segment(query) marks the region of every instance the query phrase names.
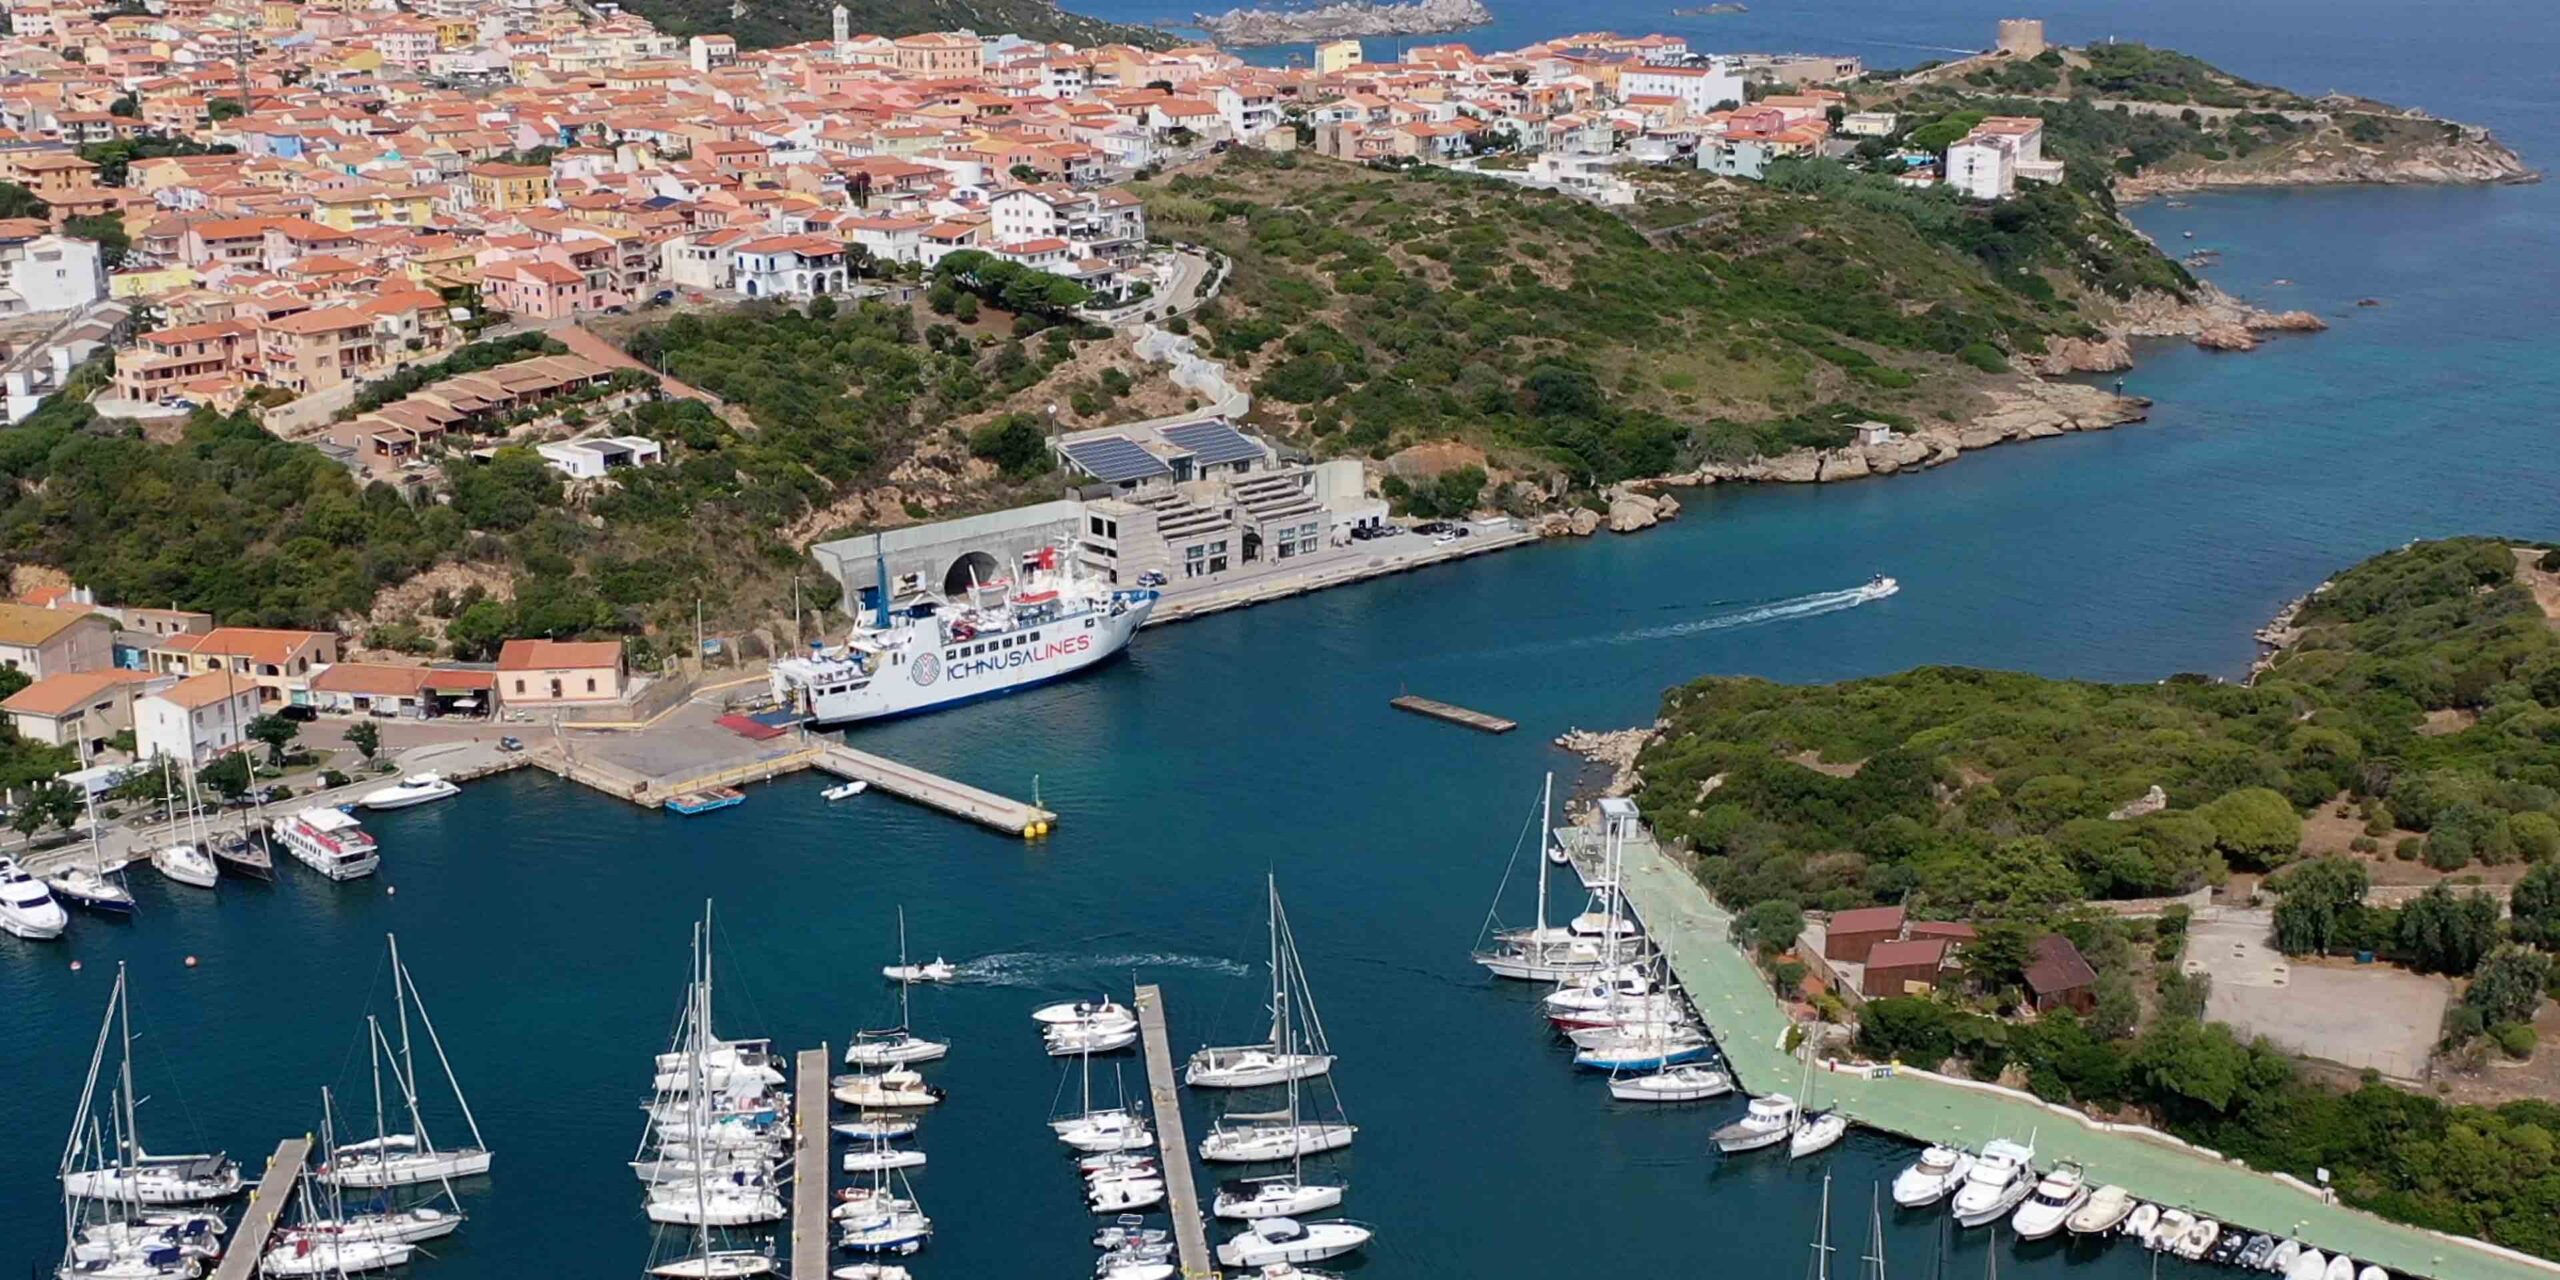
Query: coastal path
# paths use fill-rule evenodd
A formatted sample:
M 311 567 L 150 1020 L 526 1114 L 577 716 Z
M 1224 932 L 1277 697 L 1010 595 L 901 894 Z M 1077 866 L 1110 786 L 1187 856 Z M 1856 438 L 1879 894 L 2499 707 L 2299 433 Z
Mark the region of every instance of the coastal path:
M 2139 1126 L 2111 1126 L 2024 1093 L 1898 1066 L 1868 1070 L 1827 1070 L 1815 1078 L 1806 1105 L 1836 1107 L 1864 1125 L 1920 1140 L 1977 1148 L 1991 1137 L 2034 1135 L 2039 1163 L 2066 1160 L 2083 1164 L 2093 1184 L 2119 1183 L 2140 1198 L 2168 1205 L 2202 1206 L 2211 1217 L 2255 1231 L 2279 1233 L 2404 1274 L 2447 1280 L 2546 1280 L 2560 1273 L 2560 1265 L 2486 1243 L 2399 1224 L 2335 1203 L 2309 1184 L 2263 1172 Z M 1738 1086 L 1757 1094 L 1796 1089 L 1803 1064 L 1785 1048 L 1790 1023 L 1760 972 L 1731 940 L 1732 915 L 1712 900 L 1695 878 L 1644 832 L 1626 842 L 1624 884 L 1627 899 L 1714 1035 Z M 1586 879 L 1597 877 L 1598 836 L 1585 830 L 1567 840 Z

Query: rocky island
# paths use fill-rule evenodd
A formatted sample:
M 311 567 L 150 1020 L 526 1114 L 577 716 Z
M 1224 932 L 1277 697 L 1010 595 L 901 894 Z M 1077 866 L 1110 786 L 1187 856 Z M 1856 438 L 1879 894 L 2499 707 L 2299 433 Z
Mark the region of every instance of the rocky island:
M 1352 37 L 1430 34 L 1464 30 L 1489 23 L 1493 16 L 1480 0 L 1411 0 L 1401 3 L 1371 3 L 1347 0 L 1306 9 L 1237 8 L 1218 14 L 1196 14 L 1194 22 L 1218 44 L 1243 47 L 1299 43 Z

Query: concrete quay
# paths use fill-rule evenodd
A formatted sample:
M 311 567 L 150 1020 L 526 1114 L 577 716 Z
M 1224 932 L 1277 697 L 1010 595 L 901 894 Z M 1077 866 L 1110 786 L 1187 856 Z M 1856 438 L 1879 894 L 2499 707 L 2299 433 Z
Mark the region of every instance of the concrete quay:
M 2400 1224 L 2335 1202 L 2307 1183 L 2261 1171 L 2141 1126 L 2111 1124 L 2022 1092 L 1896 1065 L 1862 1068 L 1834 1067 L 1816 1075 L 1807 1104 L 1836 1108 L 1863 1125 L 1923 1142 L 1978 1148 L 1990 1138 L 2034 1133 L 2039 1164 L 2070 1160 L 2084 1166 L 2093 1185 L 2119 1183 L 2142 1201 L 2195 1208 L 2226 1225 L 2297 1238 L 2328 1253 L 2341 1252 L 2399 1275 L 2451 1280 L 2552 1280 L 2560 1264 L 2476 1240 Z M 1731 940 L 1732 917 L 1646 830 L 1624 843 L 1622 884 L 1629 906 L 1712 1033 L 1737 1086 L 1757 1095 L 1798 1089 L 1803 1062 L 1784 1047 L 1791 1021 L 1750 959 Z M 1588 881 L 1600 878 L 1600 838 L 1591 830 L 1571 827 L 1564 838 L 1577 871 Z
M 1149 628 L 1477 556 L 1540 541 L 1540 535 L 1516 525 L 1501 531 L 1478 531 L 1444 545 L 1411 533 L 1392 539 L 1323 550 L 1309 557 L 1279 562 L 1190 591 L 1178 582 L 1169 585 L 1147 622 Z

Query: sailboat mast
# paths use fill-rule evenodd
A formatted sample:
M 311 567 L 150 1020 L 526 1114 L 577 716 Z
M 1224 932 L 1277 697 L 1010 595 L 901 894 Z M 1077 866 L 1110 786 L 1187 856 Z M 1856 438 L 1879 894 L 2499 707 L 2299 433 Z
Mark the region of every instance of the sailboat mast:
M 1287 1022 L 1286 975 L 1282 965 L 1280 908 L 1275 875 L 1266 873 L 1267 925 L 1269 956 L 1267 962 L 1272 981 L 1271 1013 L 1272 1017 L 1271 1043 L 1275 1051 L 1283 1054 L 1284 1070 L 1288 1070 L 1285 1046 L 1282 1042 Z
M 1814 1280 L 1828 1280 L 1828 1262 L 1831 1249 L 1828 1240 L 1828 1225 L 1832 1176 L 1826 1172 L 1823 1181 L 1817 1235 L 1812 1247 Z
M 377 1017 L 368 1014 L 369 1048 L 372 1070 L 372 1086 L 376 1124 L 377 1155 L 384 1156 L 388 1154 L 387 1131 L 381 1086 L 381 1036 Z
M 475 1148 L 485 1150 L 486 1146 L 467 1101 L 460 1087 L 422 997 L 418 995 L 408 971 L 396 959 L 396 939 L 394 939 L 394 954 L 400 980 L 413 998 L 418 1018 L 451 1088 L 455 1101 L 465 1120 Z
M 67 1140 L 59 1171 L 68 1174 L 81 1146 L 84 1126 L 94 1131 L 94 1118 L 92 1108 L 108 1040 L 114 1028 L 118 1005 L 125 979 L 124 966 L 120 961 L 115 985 L 102 1020 L 100 1033 L 96 1041 L 75 1120 Z
M 697 1205 L 696 1222 L 697 1245 L 706 1276 L 710 1273 L 710 1245 L 707 1204 L 707 1185 L 712 1166 L 707 1103 L 707 1073 L 705 1062 L 710 974 L 709 958 L 710 902 L 706 900 L 704 921 L 696 933 L 695 956 L 697 971 L 696 991 L 704 1026 L 698 1029 L 691 1046 L 692 1105 L 691 1109 L 693 1180 Z
M 900 993 L 900 1031 L 907 1031 L 910 1027 L 910 991 L 912 975 L 909 963 L 906 926 L 904 922 L 903 905 L 897 907 L 897 918 L 899 939 Z
M 124 1118 L 121 1126 L 124 1131 L 119 1143 L 129 1158 L 127 1168 L 138 1166 L 142 1152 L 138 1128 L 138 1107 L 133 1094 L 132 1055 L 133 1036 L 131 1028 L 129 1004 L 129 985 L 125 979 L 124 967 L 120 962 L 116 996 L 118 1015 L 122 1036 L 122 1060 L 120 1066 L 120 1085 Z
M 1545 936 L 1548 925 L 1549 894 L 1547 845 L 1554 837 L 1552 823 L 1552 794 L 1553 774 L 1551 770 L 1546 775 L 1543 789 L 1537 851 L 1537 900 L 1535 930 L 1531 936 L 1533 952 L 1543 959 L 1543 950 L 1548 944 Z

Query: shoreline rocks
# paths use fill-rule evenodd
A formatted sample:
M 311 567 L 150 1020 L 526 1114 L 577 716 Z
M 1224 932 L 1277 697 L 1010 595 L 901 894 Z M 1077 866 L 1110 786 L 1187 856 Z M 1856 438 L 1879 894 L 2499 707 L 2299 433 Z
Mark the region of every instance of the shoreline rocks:
M 1409 0 L 1403 3 L 1369 3 L 1359 0 L 1346 1 L 1303 10 L 1239 8 L 1216 14 L 1195 14 L 1192 22 L 1221 46 L 1248 46 L 1302 43 L 1350 37 L 1431 34 L 1463 30 L 1491 23 L 1493 16 L 1480 0 Z
M 2117 180 L 2113 189 L 2119 202 L 2132 203 L 2155 197 L 2210 189 L 2358 185 L 2480 185 L 2536 182 L 2542 178 L 2513 151 L 2483 131 L 2466 130 L 2461 137 L 2410 155 L 2391 155 L 2370 147 L 2334 143 L 2283 167 L 2212 166 L 2145 173 Z

